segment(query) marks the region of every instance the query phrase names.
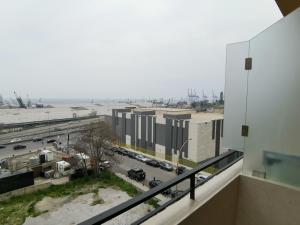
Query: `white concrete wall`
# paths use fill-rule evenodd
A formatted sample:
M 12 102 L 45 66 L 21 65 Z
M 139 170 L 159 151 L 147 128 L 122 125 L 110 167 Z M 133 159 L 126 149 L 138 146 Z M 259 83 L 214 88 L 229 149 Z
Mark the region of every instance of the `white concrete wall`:
M 138 123 L 138 139 L 141 139 L 141 117 L 139 116 L 137 117 Z
M 156 117 L 156 123 L 162 124 L 166 124 L 166 119 L 162 117 Z
M 160 144 L 155 144 L 155 156 L 159 157 L 163 157 L 164 159 L 165 153 L 165 146 L 159 145 Z
M 131 119 L 131 113 L 126 113 L 126 117 L 127 119 Z
M 199 162 L 211 157 L 215 157 L 215 140 L 212 140 L 212 122 L 200 123 L 196 123 L 192 121 L 191 120 L 189 127 L 189 138 L 193 138 L 192 139 L 189 143 L 189 150 L 188 159 L 191 160 L 195 162 Z M 222 142 L 223 141 L 220 141 L 220 146 Z M 222 145 L 221 148 L 219 149 L 222 149 Z
M 126 143 L 127 145 L 131 145 L 131 136 L 130 135 L 126 135 Z

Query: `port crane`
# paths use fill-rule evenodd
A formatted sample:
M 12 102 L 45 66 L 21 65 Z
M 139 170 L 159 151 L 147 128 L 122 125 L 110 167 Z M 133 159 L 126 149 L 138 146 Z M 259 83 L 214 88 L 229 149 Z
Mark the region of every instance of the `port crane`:
M 188 98 L 190 102 L 198 102 L 199 101 L 199 97 L 196 93 L 196 91 L 192 89 L 188 89 Z
M 19 108 L 25 108 L 26 109 L 27 108 L 23 101 L 21 97 L 17 95 L 17 94 L 14 90 L 14 94 L 16 98 L 17 102 L 19 106 Z
M 216 96 L 213 89 L 212 90 L 212 94 L 213 102 L 217 102 L 218 96 Z
M 203 101 L 207 101 L 208 99 L 208 98 L 205 94 L 203 89 L 202 93 L 202 97 Z

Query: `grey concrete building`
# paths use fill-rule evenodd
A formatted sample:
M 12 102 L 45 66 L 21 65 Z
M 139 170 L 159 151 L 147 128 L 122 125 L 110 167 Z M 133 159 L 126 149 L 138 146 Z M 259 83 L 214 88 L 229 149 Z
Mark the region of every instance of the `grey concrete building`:
M 142 109 L 125 108 L 123 109 L 113 109 L 111 120 L 113 131 L 121 143 L 133 149 L 140 150 L 164 159 L 170 160 L 175 162 L 179 157 L 188 160 L 195 162 L 200 162 L 209 158 L 219 155 L 222 150 L 223 124 L 223 118 L 222 114 L 210 113 L 197 113 L 191 110 L 169 109 L 154 109 L 150 108 Z M 179 153 L 180 147 L 187 141 L 183 147 L 181 152 Z

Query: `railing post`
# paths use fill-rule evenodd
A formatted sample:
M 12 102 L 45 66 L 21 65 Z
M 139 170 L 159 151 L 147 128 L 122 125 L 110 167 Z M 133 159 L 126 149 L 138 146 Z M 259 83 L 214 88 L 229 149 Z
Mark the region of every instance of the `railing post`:
M 192 174 L 190 177 L 190 199 L 195 200 L 195 174 Z

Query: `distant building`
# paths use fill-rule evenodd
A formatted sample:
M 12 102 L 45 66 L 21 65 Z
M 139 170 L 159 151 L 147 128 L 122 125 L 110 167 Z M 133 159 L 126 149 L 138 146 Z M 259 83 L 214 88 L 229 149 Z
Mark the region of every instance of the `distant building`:
M 223 133 L 223 115 L 214 113 L 197 113 L 191 110 L 169 109 L 164 109 L 156 110 L 150 108 L 142 109 L 125 108 L 123 109 L 113 109 L 111 120 L 113 131 L 121 143 L 133 149 L 140 150 L 158 157 L 172 161 L 178 161 L 179 151 L 184 142 L 189 140 L 182 149 L 181 154 L 181 158 L 198 163 L 209 158 L 219 155 L 221 150 Z

